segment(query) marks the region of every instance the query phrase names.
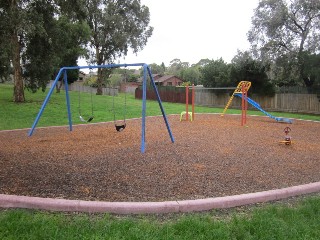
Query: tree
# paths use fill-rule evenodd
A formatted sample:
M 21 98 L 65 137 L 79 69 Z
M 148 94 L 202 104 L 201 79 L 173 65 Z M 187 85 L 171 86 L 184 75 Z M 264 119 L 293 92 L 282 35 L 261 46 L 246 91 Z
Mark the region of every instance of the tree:
M 233 86 L 235 86 L 241 81 L 249 81 L 252 83 L 250 92 L 260 94 L 258 95 L 272 96 L 275 94 L 275 90 L 274 86 L 269 79 L 267 75 L 268 66 L 265 62 L 253 59 L 249 52 L 239 52 L 232 60 L 230 75 L 231 82 L 233 83 Z
M 60 66 L 61 56 L 57 56 L 59 48 L 62 52 L 67 47 L 65 44 L 57 44 L 57 39 L 62 36 L 56 36 L 54 33 L 57 27 L 57 22 L 62 15 L 66 13 L 61 10 L 68 10 L 70 14 L 74 10 L 63 0 L 50 1 L 42 0 L 14 0 L 10 1 L 0 1 L 0 26 L 5 25 L 0 34 L 3 39 L 8 39 L 8 44 L 0 44 L 0 51 L 8 53 L 8 57 L 12 64 L 14 80 L 14 102 L 25 102 L 23 74 L 26 79 L 26 86 L 34 92 L 40 87 L 44 88 L 47 82 L 49 81 L 54 69 Z M 65 39 L 58 39 L 63 43 Z M 65 34 L 70 34 L 67 30 Z M 73 0 L 72 2 L 78 2 Z
M 303 75 L 305 64 L 305 60 L 302 55 L 306 51 L 314 53 L 320 50 L 320 45 L 318 44 L 320 37 L 320 1 L 316 0 L 294 0 L 290 1 L 286 0 L 261 0 L 252 19 L 252 27 L 248 34 L 248 38 L 256 55 L 259 55 L 262 59 L 275 60 L 280 57 L 286 56 L 292 64 L 296 65 L 296 74 L 301 80 Z M 308 86 L 308 81 L 304 83 Z
M 225 62 L 221 57 L 220 59 L 216 60 L 212 60 L 204 66 L 205 67 L 200 68 L 201 76 L 201 80 L 204 87 L 226 87 L 233 86 L 231 85 L 229 75 L 230 77 L 230 65 Z
M 24 13 L 23 9 L 24 1 L 13 0 L 11 1 L 0 1 L 0 23 L 1 29 L 0 33 L 2 41 L 0 45 L 1 57 L 3 62 L 1 65 L 7 66 L 10 60 L 13 68 L 14 94 L 14 102 L 23 102 L 25 101 L 23 81 L 22 78 L 22 71 L 20 63 L 20 54 L 23 48 L 24 30 L 28 27 L 23 19 Z M 3 41 L 4 38 L 7 41 Z
M 52 24 L 45 24 L 50 26 L 50 28 L 46 30 L 47 36 L 40 36 L 37 34 L 31 36 L 28 42 L 28 48 L 23 55 L 23 58 L 25 62 L 25 78 L 26 86 L 33 91 L 36 91 L 40 86 L 44 92 L 49 79 L 55 78 L 55 76 L 61 67 L 68 66 L 76 66 L 78 57 L 86 54 L 85 45 L 89 39 L 90 33 L 88 25 L 84 22 L 70 22 L 70 19 L 61 15 L 59 19 L 53 19 Z M 72 83 L 78 79 L 79 70 L 68 70 L 68 83 Z M 62 85 L 62 75 L 59 86 L 57 84 L 57 92 L 59 92 Z
M 185 68 L 184 68 L 180 71 L 179 76 L 184 82 L 188 82 L 192 84 L 197 85 L 201 82 L 200 81 L 201 74 L 198 66 L 191 66 L 193 67 Z
M 304 62 L 304 66 L 305 66 L 302 73 L 302 76 L 304 80 L 304 82 L 307 82 L 306 86 L 311 86 L 315 84 L 318 86 L 320 85 L 320 54 L 312 54 L 304 53 L 304 57 L 305 61 Z
M 153 74 L 158 74 L 163 75 L 165 71 L 165 68 L 164 70 L 163 66 L 158 65 L 155 63 L 151 64 L 148 66 L 150 67 Z M 142 72 L 143 74 L 143 69 Z
M 150 16 L 148 7 L 141 5 L 140 0 L 130 0 L 126 1 L 120 0 L 113 0 L 109 1 L 101 0 L 86 0 L 86 7 L 87 21 L 90 27 L 92 33 L 90 43 L 91 52 L 90 57 L 91 62 L 100 65 L 113 62 L 116 58 L 127 55 L 129 48 L 133 49 L 134 54 L 135 53 L 143 49 L 146 44 L 148 39 L 152 34 L 153 28 L 149 26 Z M 102 76 L 103 72 L 102 69 L 98 69 L 98 82 L 97 94 L 102 95 Z

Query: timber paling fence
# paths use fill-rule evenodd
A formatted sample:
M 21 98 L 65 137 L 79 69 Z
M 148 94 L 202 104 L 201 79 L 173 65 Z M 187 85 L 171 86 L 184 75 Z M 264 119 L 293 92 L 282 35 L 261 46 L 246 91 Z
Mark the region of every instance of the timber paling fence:
M 70 91 L 92 93 L 92 94 L 96 94 L 97 90 L 97 88 L 92 87 L 88 86 L 84 86 L 82 82 L 75 82 L 73 83 L 68 85 L 68 90 Z M 119 91 L 118 88 L 102 88 L 102 94 L 104 95 L 108 95 L 113 96 L 113 95 L 117 96 Z M 49 88 L 51 88 L 53 83 L 53 81 L 49 81 L 51 82 L 46 86 Z M 65 90 L 65 88 L 64 83 L 61 88 L 61 90 Z
M 255 95 L 255 94 L 248 96 L 259 104 L 263 109 L 267 111 L 288 112 L 297 113 L 320 114 L 320 94 L 296 93 L 277 93 L 272 97 Z M 215 107 L 224 108 L 233 92 L 232 90 L 208 89 L 202 88 L 195 88 L 195 105 L 202 106 Z M 185 103 L 186 99 L 185 88 L 178 88 L 170 87 L 168 88 L 159 88 L 159 93 L 162 101 L 167 102 Z M 230 106 L 230 108 L 241 109 L 241 98 L 235 97 Z M 147 99 L 154 100 L 157 98 L 149 88 L 147 91 Z M 142 90 L 137 87 L 135 94 L 135 98 L 142 99 Z M 191 104 L 191 90 L 189 93 L 189 104 Z M 254 110 L 254 108 L 249 104 L 248 108 Z

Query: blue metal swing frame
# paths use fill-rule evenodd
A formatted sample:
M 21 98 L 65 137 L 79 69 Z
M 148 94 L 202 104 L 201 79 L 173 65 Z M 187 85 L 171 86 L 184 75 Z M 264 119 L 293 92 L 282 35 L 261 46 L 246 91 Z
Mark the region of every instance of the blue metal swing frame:
M 143 67 L 143 83 L 142 106 L 142 115 L 141 138 L 141 145 L 140 149 L 141 153 L 144 153 L 146 148 L 146 138 L 145 134 L 146 122 L 146 108 L 147 76 L 149 76 L 151 80 L 151 83 L 156 94 L 158 103 L 162 113 L 163 118 L 165 122 L 167 129 L 169 135 L 172 143 L 174 143 L 174 138 L 164 109 L 161 101 L 160 96 L 152 75 L 150 68 L 147 64 L 143 63 L 136 63 L 134 64 L 116 64 L 98 65 L 80 66 L 64 67 L 60 69 L 42 105 L 32 126 L 29 132 L 28 131 L 28 136 L 32 136 L 33 133 L 49 100 L 54 90 L 56 85 L 62 74 L 63 74 L 63 79 L 65 86 L 66 99 L 68 116 L 69 124 L 69 130 L 72 131 L 72 120 L 71 113 L 70 100 L 68 88 L 67 75 L 67 70 L 84 69 L 110 68 L 129 67 Z

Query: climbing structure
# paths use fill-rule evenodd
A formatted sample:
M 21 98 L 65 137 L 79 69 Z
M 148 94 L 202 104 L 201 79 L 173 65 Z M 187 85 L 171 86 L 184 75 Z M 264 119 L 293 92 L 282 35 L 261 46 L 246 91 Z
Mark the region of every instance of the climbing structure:
M 221 115 L 223 117 L 225 113 L 231 104 L 232 100 L 233 100 L 234 96 L 240 97 L 242 100 L 242 125 L 245 125 L 246 121 L 246 117 L 247 103 L 249 103 L 254 107 L 269 117 L 277 121 L 277 122 L 288 123 L 292 124 L 294 122 L 290 119 L 281 117 L 276 117 L 267 112 L 256 102 L 247 96 L 248 91 L 251 86 L 251 82 L 247 81 L 241 81 L 236 88 L 233 93 L 228 102 Z
M 249 81 L 241 81 L 237 86 L 229 100 L 222 113 L 221 116 L 225 116 L 224 115 L 231 103 L 236 93 L 237 94 L 243 94 L 241 93 L 246 92 L 246 94 L 251 86 L 251 82 Z

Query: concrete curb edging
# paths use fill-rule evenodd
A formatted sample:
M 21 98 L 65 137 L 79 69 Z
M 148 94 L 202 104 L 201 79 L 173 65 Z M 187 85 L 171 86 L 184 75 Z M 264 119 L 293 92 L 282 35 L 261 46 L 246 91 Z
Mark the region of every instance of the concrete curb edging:
M 320 192 L 320 182 L 306 184 L 280 189 L 265 191 L 261 192 L 221 197 L 192 200 L 153 202 L 107 202 L 93 201 L 73 200 L 46 198 L 11 195 L 0 194 L 0 208 L 18 208 L 37 209 L 54 211 L 75 212 L 87 212 L 92 213 L 105 212 L 119 214 L 135 214 L 158 213 L 167 213 L 188 212 L 203 211 L 221 208 L 229 208 L 262 202 L 278 200 L 300 195 L 318 192 Z

